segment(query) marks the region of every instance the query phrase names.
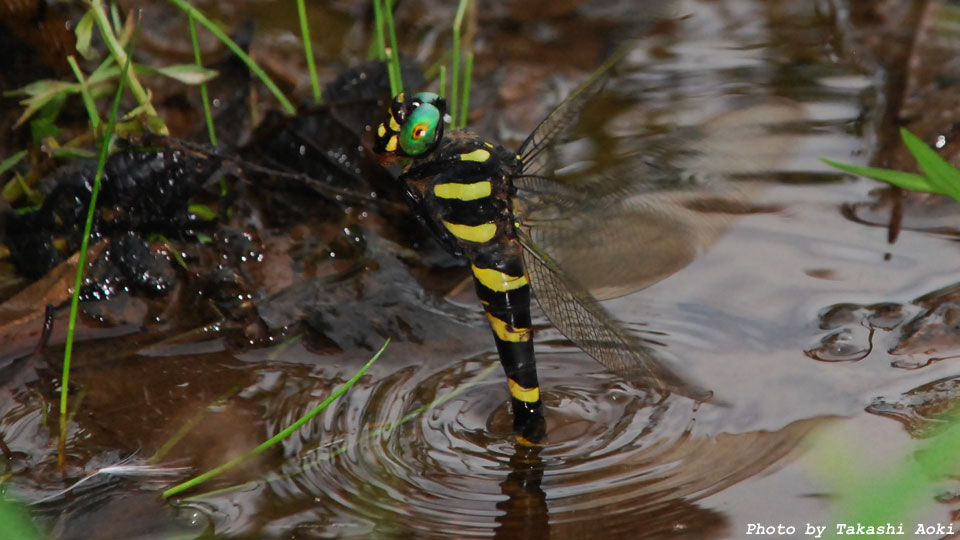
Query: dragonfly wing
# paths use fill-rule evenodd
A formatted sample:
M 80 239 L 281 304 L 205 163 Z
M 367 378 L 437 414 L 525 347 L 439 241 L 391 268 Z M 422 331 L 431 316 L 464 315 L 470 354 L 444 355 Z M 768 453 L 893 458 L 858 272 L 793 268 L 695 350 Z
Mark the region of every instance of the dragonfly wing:
M 556 142 L 564 140 L 570 129 L 578 124 L 581 112 L 603 88 L 610 76 L 612 70 L 629 52 L 635 44 L 630 41 L 620 46 L 610 58 L 603 64 L 584 82 L 575 90 L 536 127 L 523 143 L 518 151 L 518 155 L 523 165 L 521 172 L 525 174 L 540 174 L 552 168 L 552 148 Z
M 739 216 L 779 210 L 778 205 L 758 203 L 766 184 L 754 179 L 777 170 L 796 137 L 783 129 L 802 118 L 802 112 L 793 104 L 771 103 L 726 113 L 701 126 L 666 134 L 638 137 L 618 137 L 599 132 L 592 140 L 564 145 L 551 151 L 563 169 L 538 175 L 521 175 L 512 179 L 518 195 L 514 199 L 514 211 L 520 222 L 530 227 L 529 235 L 565 272 L 597 298 L 612 298 L 645 288 L 684 268 L 703 252 L 710 248 Z
M 651 349 L 616 322 L 585 289 L 561 270 L 556 261 L 536 245 L 524 231 L 518 230 L 519 239 L 524 248 L 522 254 L 525 269 L 533 286 L 536 298 L 543 311 L 558 330 L 606 368 L 631 380 L 642 383 L 659 392 L 673 392 L 701 401 L 709 399 L 712 393 L 687 382 L 663 364 Z
M 524 220 L 524 224 L 531 226 L 530 235 L 533 241 L 551 254 L 553 259 L 563 271 L 598 299 L 607 299 L 622 296 L 649 286 L 680 270 L 693 261 L 697 254 L 696 229 L 681 221 L 677 215 L 650 213 L 605 214 L 602 221 L 591 221 L 586 219 L 551 221 Z

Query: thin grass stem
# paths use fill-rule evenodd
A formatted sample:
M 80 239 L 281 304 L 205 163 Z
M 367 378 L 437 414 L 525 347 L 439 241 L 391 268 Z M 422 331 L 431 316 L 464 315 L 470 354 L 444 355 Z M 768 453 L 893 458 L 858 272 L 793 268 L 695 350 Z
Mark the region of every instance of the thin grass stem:
M 217 146 L 217 141 L 212 112 L 209 99 L 206 83 L 204 82 L 200 84 L 201 99 L 208 131 L 208 136 L 212 146 Z M 194 51 L 195 63 L 199 68 L 203 68 L 203 66 L 196 30 L 195 22 L 192 14 L 188 14 L 188 19 L 192 45 Z
M 79 297 L 86 260 L 86 255 L 89 244 L 99 190 L 118 114 L 120 98 L 127 81 L 127 73 L 130 73 L 130 55 L 124 54 L 125 64 L 122 70 L 106 132 L 104 135 L 85 223 L 78 258 L 77 270 L 71 300 L 64 354 L 64 360 L 62 373 L 59 418 L 58 466 L 62 469 L 65 463 L 66 428 L 68 411 L 68 401 L 69 379 L 79 302 Z
M 357 382 L 383 353 L 390 341 L 389 338 L 376 354 L 350 379 L 335 390 L 331 395 L 312 410 L 282 431 L 256 447 L 222 465 L 207 472 L 175 486 L 163 492 L 163 498 L 167 498 L 189 489 L 221 474 L 245 462 L 272 447 L 295 432 L 316 416 Z
M 266 73 L 223 31 L 200 11 L 184 0 L 168 0 L 186 13 L 192 16 L 202 25 L 230 49 L 234 54 L 238 56 L 269 90 L 287 113 L 292 115 L 296 113 L 296 109 Z
M 385 4 L 384 16 L 384 20 L 386 24 L 391 48 L 389 62 L 389 68 L 393 74 L 391 78 L 391 91 L 394 96 L 404 91 L 403 88 L 402 76 L 399 59 L 399 50 L 397 42 L 392 11 L 393 9 L 392 0 L 384 0 Z
M 375 27 L 375 40 L 376 58 L 381 61 L 387 61 L 386 51 L 386 47 L 384 39 L 384 22 L 382 2 L 384 0 L 373 0 Z
M 468 110 L 472 77 L 474 55 L 472 52 L 467 54 L 464 76 L 464 83 L 462 95 L 462 100 L 460 110 L 460 122 L 458 128 L 465 128 L 468 120 Z
M 116 35 L 104 9 L 101 0 L 89 0 L 89 4 L 94 14 L 94 18 L 100 31 L 101 35 L 117 64 L 127 66 L 123 71 L 128 81 L 128 85 L 138 104 L 146 114 L 148 127 L 155 132 L 165 135 L 169 135 L 168 129 L 151 103 L 150 96 L 138 80 L 128 57 Z
M 303 473 L 356 447 L 361 443 L 384 434 L 439 406 L 473 387 L 487 377 L 499 366 L 499 362 L 491 362 L 488 366 L 466 382 L 459 384 L 449 392 L 429 403 L 415 409 L 398 420 L 365 433 L 351 444 L 345 444 L 328 454 L 313 459 L 295 470 L 263 480 L 253 481 L 198 494 L 189 498 L 191 500 L 196 500 L 244 489 L 254 488 L 259 485 L 289 478 Z M 335 440 L 331 445 L 340 442 Z
M 80 85 L 79 90 L 90 120 L 92 130 L 95 132 L 99 130 L 100 124 L 100 118 L 86 80 L 73 55 L 68 55 L 67 60 L 77 79 Z
M 233 387 L 208 406 L 198 411 L 184 424 L 178 429 L 170 439 L 165 442 L 147 462 L 149 465 L 155 465 L 161 461 L 167 454 L 203 420 L 209 415 L 211 408 L 225 403 L 229 398 L 238 393 L 240 389 L 237 387 Z
M 457 114 L 458 98 L 459 66 L 460 62 L 460 29 L 455 19 L 453 30 L 453 37 L 451 61 L 451 71 L 450 98 L 448 101 L 451 120 L 451 126 L 456 126 L 458 118 Z M 458 8 L 458 17 L 463 10 Z M 463 3 L 461 2 L 462 9 Z
M 304 0 L 297 0 L 298 16 L 300 23 L 302 40 L 304 45 L 304 51 L 306 59 L 313 92 L 314 103 L 318 104 L 322 103 L 321 91 L 313 54 L 308 22 Z
M 24 158 L 28 154 L 27 150 L 23 150 L 14 154 L 0 162 L 0 175 L 1 175 L 12 168 Z
M 438 93 L 441 97 L 445 99 L 446 95 L 446 66 L 439 66 L 439 89 Z

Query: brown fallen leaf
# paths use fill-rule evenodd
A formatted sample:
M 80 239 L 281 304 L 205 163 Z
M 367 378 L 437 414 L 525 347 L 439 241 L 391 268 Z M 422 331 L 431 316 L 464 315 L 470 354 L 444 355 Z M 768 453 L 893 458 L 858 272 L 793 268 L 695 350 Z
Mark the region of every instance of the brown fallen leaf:
M 0 356 L 0 361 L 21 356 L 26 351 L 35 348 L 43 330 L 46 306 L 51 305 L 58 307 L 66 303 L 72 295 L 79 258 L 78 252 L 55 268 L 43 278 L 33 283 L 0 305 L 0 343 L 4 343 L 4 350 Z M 102 241 L 88 249 L 86 260 L 88 267 L 102 254 L 107 242 Z

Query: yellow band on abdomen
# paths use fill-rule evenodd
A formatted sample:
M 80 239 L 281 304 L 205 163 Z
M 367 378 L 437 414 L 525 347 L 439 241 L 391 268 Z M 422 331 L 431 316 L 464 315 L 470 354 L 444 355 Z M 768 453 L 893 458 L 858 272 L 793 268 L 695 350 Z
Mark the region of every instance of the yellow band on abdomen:
M 467 241 L 480 243 L 489 241 L 493 239 L 497 231 L 497 227 L 495 223 L 487 223 L 475 226 L 464 225 L 453 223 L 443 220 L 442 223 L 452 234 L 459 238 Z
M 524 387 L 508 377 L 508 383 L 511 395 L 518 400 L 528 403 L 534 403 L 539 401 L 539 387 L 527 388 Z
M 491 290 L 498 292 L 506 292 L 512 290 L 518 289 L 529 284 L 526 275 L 512 276 L 494 269 L 482 268 L 472 265 L 472 270 L 475 277 L 486 287 Z
M 503 341 L 510 342 L 521 342 L 530 341 L 532 335 L 530 328 L 515 328 L 509 325 L 504 321 L 488 313 L 485 313 L 493 330 L 497 337 Z
M 458 183 L 445 183 L 434 186 L 434 194 L 438 197 L 446 199 L 455 199 L 465 201 L 469 201 L 489 197 L 492 191 L 492 186 L 490 181 L 482 181 L 480 182 L 466 184 Z

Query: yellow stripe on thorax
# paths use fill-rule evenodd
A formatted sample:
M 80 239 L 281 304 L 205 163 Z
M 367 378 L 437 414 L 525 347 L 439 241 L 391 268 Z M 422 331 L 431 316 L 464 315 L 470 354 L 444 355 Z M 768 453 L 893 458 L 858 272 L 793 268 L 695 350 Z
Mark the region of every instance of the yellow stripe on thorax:
M 482 268 L 472 265 L 472 270 L 474 275 L 485 287 L 496 292 L 506 292 L 512 290 L 518 289 L 529 284 L 526 275 L 512 276 L 494 269 Z
M 497 337 L 503 341 L 510 342 L 525 342 L 531 340 L 532 334 L 530 328 L 515 328 L 509 325 L 504 321 L 488 313 L 486 313 L 488 319 L 493 330 Z
M 490 181 L 482 181 L 468 184 L 456 183 L 449 183 L 437 184 L 434 188 L 434 192 L 437 197 L 448 199 L 456 199 L 464 201 L 470 201 L 491 196 L 492 190 L 492 185 Z
M 490 151 L 483 149 L 477 149 L 471 152 L 460 154 L 460 158 L 462 161 L 466 161 L 485 162 L 490 156 Z
M 508 383 L 511 395 L 518 400 L 528 403 L 534 403 L 540 400 L 538 387 L 528 388 L 527 389 L 508 377 Z
M 398 132 L 400 131 L 400 127 L 398 123 L 394 117 L 392 113 L 390 115 L 389 122 L 389 126 L 390 130 L 394 132 Z
M 481 243 L 489 241 L 493 239 L 497 231 L 497 227 L 495 223 L 487 223 L 475 226 L 464 225 L 453 223 L 443 220 L 442 223 L 452 234 L 459 238 L 467 241 Z
M 385 152 L 395 152 L 398 147 L 398 139 L 396 135 L 392 135 L 388 141 L 385 146 Z

